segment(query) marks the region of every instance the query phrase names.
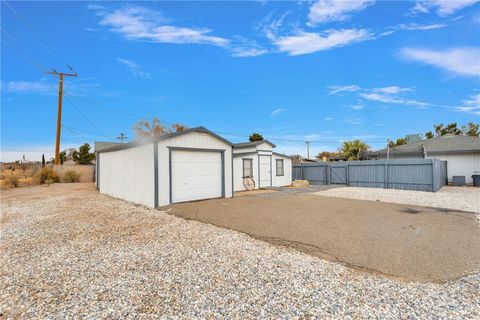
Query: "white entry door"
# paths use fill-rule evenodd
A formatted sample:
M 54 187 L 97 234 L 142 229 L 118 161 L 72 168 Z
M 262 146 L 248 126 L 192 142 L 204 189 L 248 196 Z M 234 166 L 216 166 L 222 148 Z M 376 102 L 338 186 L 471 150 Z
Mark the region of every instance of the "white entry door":
M 222 153 L 214 151 L 188 150 L 171 150 L 171 203 L 222 197 L 223 178 Z
M 270 187 L 271 185 L 271 156 L 265 156 L 259 155 L 259 187 Z

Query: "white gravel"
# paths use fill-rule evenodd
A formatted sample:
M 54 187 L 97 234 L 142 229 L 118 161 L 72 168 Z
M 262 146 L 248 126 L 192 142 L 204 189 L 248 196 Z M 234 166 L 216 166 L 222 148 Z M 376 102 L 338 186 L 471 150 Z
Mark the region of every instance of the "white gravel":
M 430 192 L 372 188 L 348 187 L 334 188 L 314 193 L 317 195 L 346 198 L 362 200 L 366 200 L 415 205 L 458 210 L 471 212 L 480 213 L 480 188 L 476 187 L 458 187 L 446 186 L 437 192 Z
M 240 233 L 193 221 L 186 221 L 157 210 L 143 208 L 90 191 L 82 193 L 73 189 L 46 196 L 40 187 L 34 187 L 32 195 L 1 202 L 2 226 L 0 241 L 2 254 L 0 303 L 4 318 L 173 318 L 274 318 L 278 319 L 309 318 L 349 319 L 353 318 L 410 319 L 480 319 L 480 273 L 444 284 L 403 283 L 380 276 L 356 271 L 335 263 L 327 262 L 287 248 L 273 246 Z

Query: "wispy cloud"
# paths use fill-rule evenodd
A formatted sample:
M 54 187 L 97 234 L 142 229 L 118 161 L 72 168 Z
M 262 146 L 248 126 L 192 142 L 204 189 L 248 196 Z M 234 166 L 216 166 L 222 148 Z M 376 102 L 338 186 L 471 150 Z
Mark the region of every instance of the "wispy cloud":
M 425 107 L 429 105 L 428 103 L 410 99 L 405 99 L 394 96 L 388 94 L 370 93 L 361 93 L 360 96 L 365 99 L 367 100 L 380 102 L 390 104 L 395 104 L 410 105 L 420 107 Z
M 359 103 L 358 103 L 354 105 L 349 106 L 351 107 L 350 108 L 357 111 L 362 110 L 365 108 L 363 104 Z
M 51 84 L 46 83 L 43 81 L 10 81 L 6 83 L 2 82 L 2 88 L 8 92 L 15 93 L 22 93 L 43 94 L 53 94 L 56 92 L 56 88 Z
M 331 121 L 335 119 L 332 117 L 324 117 L 323 119 L 327 121 Z
M 372 91 L 377 92 L 379 92 L 385 94 L 398 94 L 404 92 L 408 92 L 413 91 L 413 89 L 408 87 L 389 86 L 387 87 L 385 87 L 373 88 Z
M 462 48 L 455 48 L 443 50 L 435 50 L 423 48 L 403 48 L 400 52 L 400 56 L 405 59 L 419 62 L 431 65 L 455 74 L 465 76 L 473 76 L 477 77 L 480 76 L 480 48 L 476 47 L 466 47 Z
M 97 6 L 93 8 L 101 18 L 99 23 L 104 26 L 109 27 L 111 31 L 121 34 L 128 40 L 137 41 L 143 41 L 161 43 L 188 44 L 206 44 L 218 46 L 228 46 L 229 40 L 225 38 L 210 35 L 211 30 L 207 28 L 194 28 L 171 25 L 169 20 L 164 17 L 161 13 L 138 5 L 126 5 L 124 7 L 111 11 L 101 6 Z
M 338 94 L 342 92 L 357 92 L 358 97 L 371 101 L 380 102 L 390 104 L 397 104 L 410 105 L 420 107 L 425 107 L 431 105 L 428 103 L 415 100 L 403 98 L 401 95 L 405 93 L 413 91 L 415 89 L 408 87 L 391 86 L 383 87 L 377 87 L 370 89 L 361 88 L 361 87 L 357 85 L 353 85 L 343 86 L 334 85 L 326 87 L 330 90 L 330 94 Z M 349 107 L 355 110 L 360 110 L 365 107 L 360 103 Z
M 431 11 L 431 10 L 435 10 L 439 16 L 448 16 L 464 8 L 472 5 L 480 1 L 478 0 L 417 0 L 415 6 L 411 9 L 411 13 L 415 14 L 422 13 L 427 13 Z
M 239 47 L 235 47 L 231 49 L 232 56 L 235 57 L 253 57 L 263 55 L 269 52 L 265 49 L 251 48 Z
M 341 21 L 349 18 L 349 14 L 356 11 L 360 11 L 375 3 L 375 1 L 371 0 L 356 0 L 352 1 L 346 0 L 341 1 L 335 0 L 319 0 L 312 5 L 309 10 L 308 19 L 307 25 L 313 27 L 321 23 L 329 22 L 334 21 Z
M 402 24 L 398 25 L 398 29 L 401 30 L 406 30 L 413 31 L 418 30 L 425 31 L 439 29 L 447 27 L 447 24 L 440 23 L 430 24 L 421 24 L 413 23 L 410 23 L 406 24 Z
M 294 35 L 277 37 L 272 42 L 277 46 L 279 50 L 293 56 L 311 53 L 319 51 L 324 51 L 339 47 L 346 46 L 355 43 L 367 40 L 372 38 L 372 34 L 365 29 L 341 29 L 337 30 L 331 29 L 321 33 L 308 32 L 302 31 L 297 31 Z
M 230 52 L 233 57 L 253 57 L 263 55 L 269 52 L 266 48 L 258 44 L 256 41 L 237 36 L 233 40 L 230 46 Z
M 287 110 L 283 108 L 280 108 L 273 110 L 270 115 L 270 117 L 274 117 L 279 115 L 279 114 L 287 111 Z
M 334 95 L 343 92 L 355 92 L 362 89 L 359 86 L 355 85 L 347 85 L 343 86 L 337 85 L 332 85 L 327 87 L 330 91 L 329 94 Z
M 361 125 L 363 123 L 361 119 L 345 119 L 344 121 L 349 124 L 356 125 Z
M 117 58 L 117 61 L 126 66 L 134 76 L 144 79 L 153 79 L 151 73 L 143 71 L 138 64 L 130 60 L 122 58 Z
M 461 112 L 472 113 L 470 114 L 480 115 L 480 93 L 476 95 L 472 96 L 468 99 L 464 101 L 462 106 L 456 108 L 457 111 Z

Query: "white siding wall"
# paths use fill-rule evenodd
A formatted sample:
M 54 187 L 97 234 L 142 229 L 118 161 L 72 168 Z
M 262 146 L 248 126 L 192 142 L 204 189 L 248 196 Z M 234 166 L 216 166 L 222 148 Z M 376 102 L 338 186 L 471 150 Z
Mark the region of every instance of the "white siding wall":
M 270 153 L 273 149 L 272 147 L 269 143 L 263 142 L 265 143 L 262 143 L 258 145 L 257 145 L 256 149 L 260 151 L 270 151 Z
M 428 158 L 435 158 L 447 161 L 447 167 L 448 181 L 451 182 L 452 181 L 452 177 L 457 175 L 461 176 L 465 176 L 466 182 L 468 184 L 473 184 L 472 175 L 476 172 L 480 175 L 480 153 L 466 153 L 464 154 L 444 154 L 432 155 Z
M 272 157 L 272 186 L 278 187 L 290 185 L 292 182 L 292 162 L 290 158 L 283 157 L 273 154 Z M 245 191 L 242 178 L 243 174 L 243 164 L 242 159 L 253 159 L 253 176 L 255 183 L 255 187 L 257 190 L 259 185 L 258 182 L 258 154 L 254 153 L 248 153 L 250 154 L 238 155 L 238 154 L 234 156 L 234 191 Z M 275 159 L 284 159 L 284 176 L 276 176 L 276 164 Z
M 198 148 L 209 149 L 225 149 L 224 167 L 225 181 L 225 197 L 232 197 L 232 147 L 228 144 L 205 133 L 191 132 L 167 139 L 159 141 L 158 146 L 158 167 L 159 195 L 158 193 L 159 206 L 168 205 L 170 200 L 169 197 L 169 187 L 169 151 L 168 147 Z
M 100 163 L 99 176 L 100 192 L 118 198 L 152 207 L 154 206 L 154 164 L 153 143 L 141 146 L 117 151 L 100 153 Z
M 255 189 L 258 189 L 258 156 L 255 152 L 242 155 L 234 155 L 234 191 L 244 191 L 245 189 L 243 182 L 243 163 L 242 159 L 252 159 L 253 167 L 253 178 L 255 182 Z
M 277 187 L 290 185 L 292 182 L 292 160 L 289 158 L 283 157 L 273 154 L 272 159 L 272 185 Z M 284 176 L 276 176 L 276 159 L 283 159 L 284 161 Z

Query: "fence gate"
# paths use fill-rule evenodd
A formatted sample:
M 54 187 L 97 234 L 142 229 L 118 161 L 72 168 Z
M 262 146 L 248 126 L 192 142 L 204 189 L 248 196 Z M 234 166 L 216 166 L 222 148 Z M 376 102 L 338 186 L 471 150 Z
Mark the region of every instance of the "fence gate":
M 347 166 L 330 166 L 330 184 L 347 184 Z

